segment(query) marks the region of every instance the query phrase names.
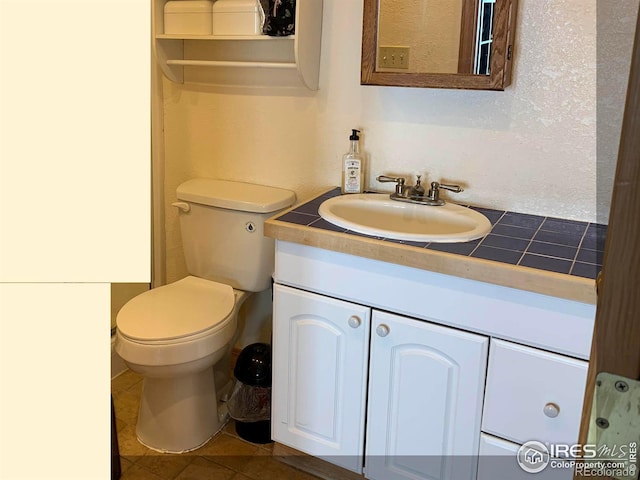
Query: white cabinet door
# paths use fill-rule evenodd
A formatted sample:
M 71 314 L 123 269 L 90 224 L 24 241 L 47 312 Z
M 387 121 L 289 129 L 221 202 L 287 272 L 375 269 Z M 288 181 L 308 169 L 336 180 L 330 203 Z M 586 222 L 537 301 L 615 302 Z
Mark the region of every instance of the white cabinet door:
M 272 418 L 272 438 L 276 441 L 358 473 L 362 472 L 364 441 L 364 423 L 370 319 L 369 308 L 275 284 L 274 288 Z
M 366 477 L 373 480 L 418 479 L 441 479 L 468 480 L 475 479 L 479 445 L 482 403 L 489 338 L 385 313 L 374 311 L 372 325 L 367 423 L 366 468 Z

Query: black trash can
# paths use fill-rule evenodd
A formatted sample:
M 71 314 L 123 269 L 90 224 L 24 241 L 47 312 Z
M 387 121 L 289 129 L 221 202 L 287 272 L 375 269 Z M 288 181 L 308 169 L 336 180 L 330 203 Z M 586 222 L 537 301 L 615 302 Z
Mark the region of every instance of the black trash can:
M 235 421 L 237 434 L 242 438 L 253 443 L 265 444 L 271 442 L 271 386 L 272 382 L 271 363 L 271 346 L 263 343 L 254 343 L 244 348 L 238 356 L 234 370 L 236 381 L 233 391 L 228 401 L 228 407 L 230 415 Z

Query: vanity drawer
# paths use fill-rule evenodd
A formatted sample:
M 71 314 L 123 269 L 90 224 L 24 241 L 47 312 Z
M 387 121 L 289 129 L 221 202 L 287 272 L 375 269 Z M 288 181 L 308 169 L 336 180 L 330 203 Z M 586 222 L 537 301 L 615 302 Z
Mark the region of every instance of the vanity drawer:
M 573 444 L 577 442 L 588 366 L 587 362 L 499 340 L 491 339 L 482 427 L 483 431 L 508 439 L 520 444 L 533 440 L 558 444 Z
M 517 457 L 521 445 L 482 433 L 480 440 L 477 480 L 494 480 L 498 479 L 521 480 L 573 480 L 573 469 L 567 464 L 551 464 L 554 459 L 550 459 L 545 469 L 535 474 L 529 473 L 518 464 Z

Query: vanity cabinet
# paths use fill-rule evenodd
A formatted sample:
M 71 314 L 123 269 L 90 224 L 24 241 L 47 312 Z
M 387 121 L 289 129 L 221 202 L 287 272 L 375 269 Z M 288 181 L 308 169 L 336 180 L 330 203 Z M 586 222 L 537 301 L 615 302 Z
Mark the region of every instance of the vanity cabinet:
M 453 457 L 472 459 L 478 454 L 482 403 L 489 338 L 461 331 L 276 284 L 274 288 L 274 367 L 272 422 L 272 436 L 274 440 L 358 473 L 366 472 L 366 477 L 373 480 L 452 478 L 473 478 L 476 464 Z
M 272 437 L 275 441 L 363 475 L 370 480 L 520 478 L 514 455 L 526 441 L 573 444 L 577 441 L 595 313 L 595 305 L 480 282 L 285 241 L 277 240 L 274 296 Z M 571 478 L 571 471 L 557 470 L 540 478 Z M 515 464 L 518 475 L 509 478 L 507 473 Z
M 296 34 L 284 37 L 273 37 L 265 35 L 188 35 L 164 34 L 164 7 L 168 0 L 152 0 L 152 31 L 154 55 L 164 75 L 173 82 L 212 85 L 235 86 L 305 87 L 311 90 L 318 90 L 323 4 L 323 0 L 298 0 L 296 7 Z

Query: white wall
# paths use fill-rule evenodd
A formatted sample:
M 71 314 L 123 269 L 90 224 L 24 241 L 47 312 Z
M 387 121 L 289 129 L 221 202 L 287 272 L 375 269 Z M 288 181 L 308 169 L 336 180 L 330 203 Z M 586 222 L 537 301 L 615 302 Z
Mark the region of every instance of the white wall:
M 602 154 L 596 163 L 596 0 L 520 0 L 513 84 L 505 92 L 488 92 L 363 86 L 359 85 L 362 12 L 362 0 L 325 0 L 319 92 L 246 89 L 176 85 L 164 80 L 165 103 L 167 278 L 169 282 L 185 275 L 177 215 L 171 207 L 177 185 L 188 178 L 199 176 L 241 180 L 294 189 L 301 200 L 340 183 L 340 156 L 347 150 L 350 128 L 361 128 L 363 149 L 370 155 L 370 188 L 390 190 L 373 179 L 379 174 L 426 175 L 428 181 L 440 180 L 462 184 L 466 189 L 454 201 L 527 213 L 590 221 L 605 221 L 610 199 L 610 179 L 603 185 L 596 185 L 596 166 L 611 179 L 615 159 L 638 0 L 604 0 L 619 5 L 613 17 L 612 51 L 618 60 L 610 76 L 611 88 L 602 90 L 611 132 L 598 147 Z

